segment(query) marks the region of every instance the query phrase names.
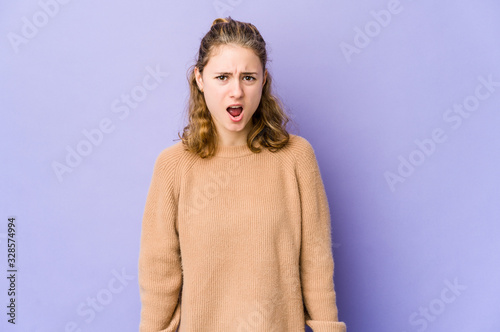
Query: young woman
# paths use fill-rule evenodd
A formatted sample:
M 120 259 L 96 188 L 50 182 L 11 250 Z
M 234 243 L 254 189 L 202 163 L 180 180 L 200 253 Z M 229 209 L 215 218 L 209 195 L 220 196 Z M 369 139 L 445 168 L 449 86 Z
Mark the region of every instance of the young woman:
M 347 330 L 345 324 L 338 321 L 333 275 L 334 264 L 331 250 L 330 213 L 327 198 L 313 148 L 305 138 L 288 133 L 285 127 L 289 120 L 279 101 L 271 92 L 271 77 L 266 68 L 267 58 L 265 42 L 254 25 L 229 18 L 214 20 L 210 30 L 202 39 L 196 64 L 190 70 L 189 122 L 178 142 L 162 151 L 156 161 L 144 211 L 139 262 L 139 282 L 142 305 L 140 332 L 164 331 L 179 332 L 204 331 L 266 331 L 287 332 L 304 331 L 306 323 L 316 332 L 338 332 Z

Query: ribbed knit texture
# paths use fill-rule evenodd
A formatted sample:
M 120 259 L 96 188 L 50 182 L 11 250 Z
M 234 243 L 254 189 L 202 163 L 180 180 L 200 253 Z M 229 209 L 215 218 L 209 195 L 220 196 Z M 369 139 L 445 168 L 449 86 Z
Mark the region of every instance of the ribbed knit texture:
M 142 304 L 140 326 L 140 332 L 196 332 L 200 331 L 273 332 L 305 331 L 305 323 L 316 332 L 342 332 L 347 330 L 344 322 L 339 322 L 333 280 L 334 265 L 331 247 L 330 211 L 322 179 L 313 148 L 305 138 L 290 133 L 290 140 L 286 147 L 274 153 L 264 148 L 260 153 L 254 153 L 246 146 L 220 146 L 214 157 L 205 159 L 185 150 L 180 141 L 162 151 L 156 161 L 143 215 L 139 267 L 139 284 Z

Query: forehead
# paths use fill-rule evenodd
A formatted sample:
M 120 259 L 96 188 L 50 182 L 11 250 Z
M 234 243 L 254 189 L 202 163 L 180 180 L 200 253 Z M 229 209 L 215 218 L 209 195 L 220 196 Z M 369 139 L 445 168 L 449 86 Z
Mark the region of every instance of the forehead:
M 204 68 L 213 71 L 223 71 L 230 72 L 236 70 L 245 71 L 250 70 L 257 71 L 263 67 L 259 58 L 252 49 L 232 44 L 228 44 L 226 45 L 221 45 L 214 47 L 210 54 L 209 60 Z

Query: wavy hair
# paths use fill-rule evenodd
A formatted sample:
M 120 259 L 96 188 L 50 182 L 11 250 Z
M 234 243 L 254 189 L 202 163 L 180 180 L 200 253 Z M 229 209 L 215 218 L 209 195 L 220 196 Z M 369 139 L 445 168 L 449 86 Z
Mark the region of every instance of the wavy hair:
M 190 92 L 187 114 L 189 119 L 188 125 L 184 127 L 182 136 L 178 133 L 179 137 L 187 150 L 194 152 L 202 158 L 212 157 L 215 153 L 218 143 L 218 136 L 215 124 L 206 104 L 204 96 L 197 86 L 194 70 L 196 66 L 201 74 L 213 52 L 218 46 L 230 44 L 236 45 L 253 50 L 260 60 L 265 74 L 267 60 L 266 43 L 257 29 L 254 25 L 234 20 L 230 17 L 224 18 L 218 18 L 214 20 L 209 32 L 202 38 L 196 63 L 189 68 L 187 77 L 189 82 Z M 266 148 L 272 152 L 276 152 L 287 144 L 290 138 L 286 126 L 288 122 L 294 123 L 285 112 L 281 101 L 271 91 L 272 78 L 269 72 L 263 88 L 260 102 L 252 118 L 253 127 L 247 137 L 247 146 L 255 153 L 261 152 L 259 145 Z

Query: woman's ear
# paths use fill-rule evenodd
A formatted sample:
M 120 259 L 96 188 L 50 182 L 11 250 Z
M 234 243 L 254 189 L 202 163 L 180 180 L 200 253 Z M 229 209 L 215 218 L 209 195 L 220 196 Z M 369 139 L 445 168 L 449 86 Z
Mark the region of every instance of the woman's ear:
M 195 67 L 194 70 L 196 81 L 197 84 L 200 91 L 203 92 L 203 82 L 201 73 L 199 71 L 198 67 Z
M 267 73 L 268 73 L 266 68 L 264 75 L 264 77 L 262 86 L 263 88 L 267 80 Z

